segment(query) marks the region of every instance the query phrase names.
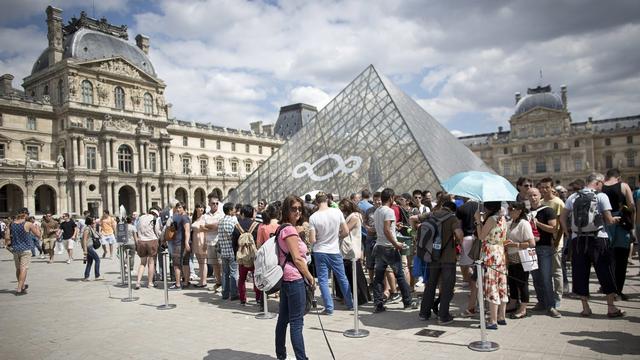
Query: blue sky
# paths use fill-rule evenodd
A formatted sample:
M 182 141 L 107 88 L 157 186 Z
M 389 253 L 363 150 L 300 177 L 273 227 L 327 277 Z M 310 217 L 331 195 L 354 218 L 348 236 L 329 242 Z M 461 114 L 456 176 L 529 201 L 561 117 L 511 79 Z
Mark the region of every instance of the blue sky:
M 45 8 L 49 3 L 62 9 L 65 23 L 83 10 L 97 18 L 104 16 L 115 25 L 128 25 L 131 42 L 138 32 L 151 38 L 150 57 L 160 78 L 167 83 L 166 100 L 173 104 L 173 117 L 231 127 L 247 128 L 251 121 L 274 122 L 280 106 L 302 101 L 321 108 L 370 63 L 388 76 L 439 121 L 456 134 L 465 134 L 495 131 L 499 125 L 506 128 L 514 107 L 514 95 L 540 83 L 551 84 L 555 92 L 565 83 L 568 87 L 568 104 L 574 121 L 640 114 L 637 91 L 640 86 L 640 9 L 636 1 L 455 1 L 389 0 L 351 1 L 322 0 L 314 1 L 189 1 L 63 0 L 55 1 L 3 1 L 3 11 L 0 15 L 0 72 L 15 74 L 14 86 L 18 86 L 46 44 Z

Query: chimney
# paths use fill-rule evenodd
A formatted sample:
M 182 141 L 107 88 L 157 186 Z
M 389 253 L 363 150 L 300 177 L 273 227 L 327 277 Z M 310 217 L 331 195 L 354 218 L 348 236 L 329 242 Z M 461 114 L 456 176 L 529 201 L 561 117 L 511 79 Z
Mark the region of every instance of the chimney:
M 516 92 L 515 95 L 515 103 L 517 104 L 521 98 L 521 96 L 520 92 Z
M 261 134 L 262 132 L 262 121 L 256 121 L 249 124 L 252 132 L 255 134 Z
M 148 54 L 149 50 L 149 37 L 141 34 L 138 34 L 135 38 L 137 47 L 141 49 L 145 54 Z
M 561 85 L 561 97 L 563 104 L 563 109 L 566 110 L 567 110 L 567 86 L 565 85 Z
M 271 137 L 273 136 L 273 132 L 274 126 L 273 124 L 262 125 L 262 132 L 266 135 Z
M 12 94 L 13 94 L 12 81 L 14 78 L 14 76 L 10 74 L 5 74 L 1 76 L 0 77 L 0 96 L 8 96 Z
M 502 133 L 503 132 L 503 128 L 504 127 L 500 126 L 498 128 L 498 133 Z
M 48 53 L 49 67 L 62 60 L 63 50 L 62 16 L 61 15 L 63 10 L 50 6 L 46 8 L 48 36 Z

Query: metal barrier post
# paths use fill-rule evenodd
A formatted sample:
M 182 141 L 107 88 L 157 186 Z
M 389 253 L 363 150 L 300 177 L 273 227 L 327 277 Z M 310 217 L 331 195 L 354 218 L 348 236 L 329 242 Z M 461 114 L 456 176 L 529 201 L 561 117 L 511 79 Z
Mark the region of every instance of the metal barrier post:
M 120 258 L 120 264 L 121 282 L 120 286 L 123 287 L 127 286 L 126 285 L 125 274 L 125 262 L 124 257 L 123 246 L 120 244 L 118 244 L 118 249 L 117 247 L 118 254 Z
M 354 316 L 354 328 L 346 330 L 343 334 L 345 337 L 354 338 L 361 338 L 369 336 L 369 331 L 364 329 L 359 329 L 358 303 L 358 295 L 357 272 L 357 259 L 354 257 L 352 260 L 352 284 Z
M 484 275 L 481 263 L 481 261 L 476 261 L 476 266 L 478 277 L 476 281 L 478 288 L 478 297 L 480 322 L 481 336 L 481 340 L 472 342 L 468 346 L 468 348 L 475 351 L 486 352 L 490 352 L 495 351 L 499 349 L 499 344 L 487 340 L 486 329 L 484 306 L 483 282 Z
M 263 305 L 263 312 L 259 313 L 254 317 L 257 319 L 272 319 L 276 317 L 276 313 L 270 313 L 268 309 L 268 305 L 267 296 L 266 292 L 262 291 Z
M 125 272 L 127 272 L 128 284 L 128 292 L 129 296 L 128 297 L 121 300 L 123 302 L 133 302 L 139 300 L 139 297 L 133 297 L 132 290 L 131 268 L 130 268 Z M 129 267 L 131 267 L 130 260 L 132 256 L 132 249 L 128 249 L 126 252 L 126 260 L 129 264 Z M 123 252 L 124 254 L 124 249 Z
M 158 306 L 157 309 L 160 310 L 168 310 L 176 308 L 177 304 L 169 304 L 168 299 L 168 285 L 167 276 L 168 250 L 162 250 L 163 270 L 163 284 L 164 300 L 164 304 Z

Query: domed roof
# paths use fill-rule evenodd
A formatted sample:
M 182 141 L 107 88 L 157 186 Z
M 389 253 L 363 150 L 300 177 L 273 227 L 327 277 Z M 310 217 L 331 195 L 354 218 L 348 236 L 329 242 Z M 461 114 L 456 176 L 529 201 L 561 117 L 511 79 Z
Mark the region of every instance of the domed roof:
M 542 107 L 550 109 L 562 110 L 564 108 L 562 100 L 559 95 L 551 92 L 544 92 L 542 93 L 537 93 L 529 94 L 525 96 L 519 100 L 516 106 L 515 113 L 517 115 L 524 113 L 536 107 Z
M 66 38 L 64 42 L 64 47 L 63 58 L 72 58 L 85 61 L 114 58 L 115 57 L 121 57 L 134 65 L 141 70 L 152 77 L 156 77 L 156 72 L 148 57 L 142 50 L 122 39 L 103 33 L 85 28 L 81 28 Z M 40 71 L 46 69 L 49 65 L 47 49 L 40 56 L 34 65 L 32 70 L 32 74 Z

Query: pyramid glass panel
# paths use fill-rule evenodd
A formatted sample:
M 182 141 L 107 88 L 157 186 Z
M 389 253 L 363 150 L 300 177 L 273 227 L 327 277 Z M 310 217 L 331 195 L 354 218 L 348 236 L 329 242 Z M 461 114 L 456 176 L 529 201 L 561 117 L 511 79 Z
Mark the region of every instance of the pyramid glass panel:
M 379 74 L 373 66 L 369 66 L 287 142 L 229 195 L 228 201 L 252 203 L 261 198 L 280 200 L 290 194 L 302 195 L 313 190 L 321 190 L 337 194 L 342 197 L 365 189 L 376 190 L 386 187 L 394 188 L 397 193 L 420 189 L 441 190 L 440 182 L 461 171 L 475 170 L 493 172 L 484 163 L 412 99 L 385 77 Z

